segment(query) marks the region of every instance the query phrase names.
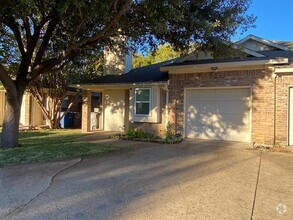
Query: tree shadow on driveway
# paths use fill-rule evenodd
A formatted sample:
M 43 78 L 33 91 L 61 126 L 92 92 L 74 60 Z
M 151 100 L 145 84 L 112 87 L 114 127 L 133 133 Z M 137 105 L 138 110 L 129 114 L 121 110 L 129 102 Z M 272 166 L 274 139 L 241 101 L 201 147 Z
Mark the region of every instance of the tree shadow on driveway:
M 15 213 L 9 216 L 22 219 L 71 218 L 87 219 L 140 218 L 163 218 L 167 216 L 178 217 L 188 216 L 193 218 L 206 217 L 212 212 L 214 216 L 245 218 L 249 217 L 252 204 L 259 157 L 259 152 L 245 150 L 249 145 L 241 143 L 206 141 L 186 141 L 181 144 L 167 145 L 144 143 L 135 143 L 140 146 L 137 150 L 117 155 L 109 155 L 88 159 L 71 168 L 64 171 L 54 178 L 51 187 L 43 194 Z

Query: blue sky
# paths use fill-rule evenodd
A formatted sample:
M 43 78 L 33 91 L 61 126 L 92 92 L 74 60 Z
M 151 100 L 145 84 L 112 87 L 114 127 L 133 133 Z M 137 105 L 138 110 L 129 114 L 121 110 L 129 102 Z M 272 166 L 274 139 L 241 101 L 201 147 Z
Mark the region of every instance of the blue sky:
M 255 23 L 256 27 L 250 29 L 242 35 L 238 34 L 231 39 L 234 40 L 239 40 L 247 35 L 251 34 L 270 40 L 276 40 L 293 41 L 293 0 L 253 0 L 253 1 L 248 12 L 249 14 L 253 14 L 258 17 Z

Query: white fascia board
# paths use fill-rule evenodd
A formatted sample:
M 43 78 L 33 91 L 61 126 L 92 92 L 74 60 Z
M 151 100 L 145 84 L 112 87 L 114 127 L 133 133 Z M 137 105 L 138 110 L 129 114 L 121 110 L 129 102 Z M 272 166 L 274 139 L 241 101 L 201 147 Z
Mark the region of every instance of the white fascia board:
M 149 83 L 151 82 L 147 82 L 145 83 L 126 83 L 108 84 L 78 84 L 70 85 L 70 87 L 81 89 L 92 90 L 113 89 L 128 89 L 134 86 L 163 86 L 167 85 L 167 82 L 157 82 Z
M 274 70 L 275 73 L 289 73 L 293 74 L 293 65 L 287 65 L 289 66 L 285 66 L 275 67 Z
M 265 39 L 252 35 L 248 35 L 248 36 L 237 42 L 237 44 L 241 44 L 251 39 L 269 46 L 277 48 L 285 51 L 289 49 L 288 48 L 282 45 L 277 44 Z
M 159 69 L 162 71 L 168 71 L 170 74 L 175 73 L 186 73 L 191 72 L 212 71 L 211 67 L 212 68 L 214 68 L 218 71 L 234 68 L 253 67 L 268 65 L 279 64 L 287 64 L 288 62 L 288 58 L 278 58 L 276 59 L 269 59 L 265 60 L 249 61 L 229 62 L 216 63 L 202 64 L 172 66 L 168 66 L 162 67 Z
M 252 55 L 252 56 L 262 58 L 260 57 L 265 57 L 265 55 L 259 53 L 244 47 L 240 47 L 242 46 L 236 44 L 232 44 L 232 47 L 235 49 L 241 50 L 243 52 L 247 54 Z

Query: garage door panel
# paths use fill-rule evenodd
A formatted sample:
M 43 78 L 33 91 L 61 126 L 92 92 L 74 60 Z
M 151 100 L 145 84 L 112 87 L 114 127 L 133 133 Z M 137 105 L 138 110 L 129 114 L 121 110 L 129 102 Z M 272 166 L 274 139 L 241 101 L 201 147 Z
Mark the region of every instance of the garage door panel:
M 214 90 L 199 90 L 199 91 L 194 93 L 190 93 L 186 94 L 187 96 L 186 95 L 186 100 L 191 100 L 189 101 L 196 100 L 203 100 L 212 99 L 216 99 L 216 94 Z
M 185 125 L 186 137 L 194 138 L 224 140 L 244 141 L 249 142 L 250 140 L 250 89 L 224 89 L 200 90 L 194 89 L 196 90 L 187 90 L 186 95 L 186 108 Z

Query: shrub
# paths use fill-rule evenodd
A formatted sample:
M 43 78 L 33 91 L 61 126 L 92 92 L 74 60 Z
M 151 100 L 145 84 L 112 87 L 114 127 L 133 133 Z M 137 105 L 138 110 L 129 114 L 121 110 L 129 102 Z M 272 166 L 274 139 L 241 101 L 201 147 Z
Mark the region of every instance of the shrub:
M 130 129 L 130 131 L 129 129 L 125 135 L 127 138 L 127 139 L 131 140 L 138 139 L 154 139 L 157 137 L 153 134 L 151 134 L 140 130 Z
M 181 135 L 179 134 L 177 134 L 175 135 L 170 122 L 169 121 L 166 127 L 166 132 L 164 140 L 165 143 L 172 143 L 170 144 L 176 143 L 180 143 L 183 139 Z

